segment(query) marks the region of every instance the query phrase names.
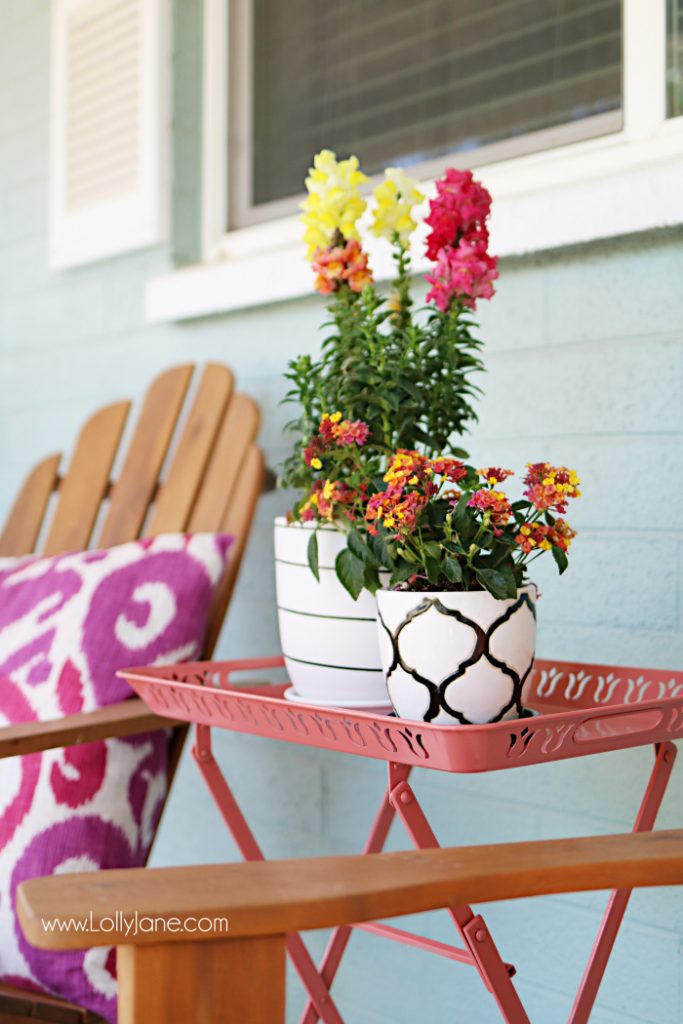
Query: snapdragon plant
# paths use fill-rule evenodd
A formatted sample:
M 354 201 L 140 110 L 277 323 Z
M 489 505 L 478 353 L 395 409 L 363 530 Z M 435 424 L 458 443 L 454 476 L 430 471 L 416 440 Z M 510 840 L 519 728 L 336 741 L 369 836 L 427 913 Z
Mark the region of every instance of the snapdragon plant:
M 299 414 L 286 427 L 294 437 L 293 452 L 282 467 L 281 484 L 302 491 L 289 516 L 294 520 L 329 522 L 351 535 L 349 524 L 359 517 L 353 502 L 367 500 L 381 488 L 388 456 L 398 450 L 415 450 L 429 457 L 442 452 L 464 456 L 459 440 L 476 418 L 474 405 L 479 389 L 474 379 L 483 369 L 472 313 L 478 299 L 492 297 L 497 260 L 488 254 L 487 222 L 491 197 L 469 172 L 449 171 L 439 183 L 425 222 L 430 228 L 426 253 L 435 266 L 426 279 L 431 286 L 424 309 L 414 312 L 410 239 L 417 225 L 414 212 L 425 198 L 402 169 L 388 168 L 384 180 L 375 190 L 370 231 L 390 243 L 396 272 L 387 296 L 378 291 L 360 238 L 359 221 L 368 205 L 359 192 L 365 180 L 355 157 L 340 161 L 328 150 L 317 155 L 306 183 L 309 195 L 303 205 L 306 242 L 318 292 L 329 297 L 327 329 L 319 357 L 301 356 L 290 362 L 286 376 L 291 385 L 284 400 L 299 405 Z M 323 463 L 311 442 L 338 424 L 362 423 L 367 433 L 351 460 L 348 450 L 332 464 Z M 364 584 L 373 590 L 378 579 L 374 570 L 367 569 Z M 316 540 L 311 539 L 309 563 L 316 571 Z M 323 493 L 344 495 L 344 502 L 320 500 Z M 352 536 L 364 532 L 362 515 Z M 332 438 L 331 449 L 349 447 Z

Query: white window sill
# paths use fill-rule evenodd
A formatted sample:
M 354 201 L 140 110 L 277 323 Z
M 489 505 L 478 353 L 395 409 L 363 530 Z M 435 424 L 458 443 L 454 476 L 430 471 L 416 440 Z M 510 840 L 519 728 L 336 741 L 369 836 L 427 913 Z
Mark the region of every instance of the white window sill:
M 491 191 L 494 201 L 491 219 L 491 253 L 505 257 L 544 251 L 683 223 L 683 117 L 659 124 L 656 131 L 635 140 L 623 132 L 476 169 L 475 173 Z M 179 321 L 313 295 L 311 270 L 306 262 L 298 217 L 289 218 L 232 232 L 219 241 L 206 264 L 178 270 L 149 281 L 146 291 L 146 317 L 151 322 Z M 376 280 L 385 280 L 393 276 L 388 244 L 373 239 L 367 246 Z M 413 253 L 423 253 L 424 232 L 414 237 Z M 429 266 L 423 257 L 417 255 L 413 263 L 418 274 Z

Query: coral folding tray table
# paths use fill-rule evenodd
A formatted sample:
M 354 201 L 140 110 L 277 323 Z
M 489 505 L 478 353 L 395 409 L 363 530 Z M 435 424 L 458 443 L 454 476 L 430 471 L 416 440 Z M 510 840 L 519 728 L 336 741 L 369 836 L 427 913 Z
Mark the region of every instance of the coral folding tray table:
M 233 677 L 239 673 L 279 669 L 285 665 L 281 657 L 217 663 L 207 662 L 129 670 L 122 674 L 153 711 L 168 718 L 195 724 L 194 758 L 226 824 L 245 860 L 263 859 L 262 851 L 211 751 L 211 728 L 221 728 L 387 761 L 388 781 L 363 851 L 366 855 L 382 851 L 394 817 L 400 818 L 417 849 L 439 845 L 408 778 L 414 767 L 460 773 L 505 769 L 650 744 L 654 746 L 654 762 L 634 825 L 634 831 L 652 831 L 676 758 L 675 739 L 683 737 L 683 673 L 536 660 L 529 682 L 526 703 L 535 713 L 532 717 L 483 725 L 437 725 L 406 721 L 390 715 L 288 702 L 284 697 L 286 684 L 235 685 Z M 483 918 L 468 906 L 453 906 L 448 910 L 462 945 L 452 946 L 380 922 L 355 926 L 474 967 L 497 1003 L 504 1022 L 526 1024 L 530 1021 L 513 984 L 514 966 L 503 961 Z M 316 965 L 299 934 L 288 936 L 287 951 L 309 995 L 300 1024 L 344 1024 L 330 990 L 353 928 L 347 926 L 334 930 L 320 965 Z M 617 889 L 611 895 L 569 1018 L 569 1024 L 587 1022 L 631 893 Z

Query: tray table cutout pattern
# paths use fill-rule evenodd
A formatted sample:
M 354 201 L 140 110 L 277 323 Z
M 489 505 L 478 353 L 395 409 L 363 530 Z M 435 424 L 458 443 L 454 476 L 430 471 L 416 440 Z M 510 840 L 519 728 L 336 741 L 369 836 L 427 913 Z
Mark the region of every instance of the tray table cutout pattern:
M 388 782 L 362 853 L 381 852 L 395 816 L 400 819 L 417 849 L 439 845 L 409 780 L 413 766 L 462 773 L 504 769 L 650 744 L 654 746 L 654 763 L 632 831 L 652 831 L 676 758 L 675 739 L 683 737 L 683 673 L 537 660 L 528 681 L 525 703 L 537 712 L 534 717 L 480 726 L 439 726 L 402 720 L 390 715 L 292 704 L 282 698 L 288 684 L 234 685 L 234 674 L 283 668 L 281 656 L 219 663 L 198 662 L 177 666 L 127 670 L 123 675 L 153 711 L 173 719 L 196 724 L 194 758 L 225 823 L 245 860 L 263 859 L 263 854 L 211 750 L 211 728 L 223 728 L 387 761 Z M 530 1024 L 513 982 L 515 967 L 503 961 L 482 917 L 469 906 L 452 906 L 448 911 L 463 946 L 452 946 L 386 924 L 368 923 L 356 927 L 475 967 L 508 1024 Z M 334 930 L 319 968 L 298 933 L 287 937 L 288 953 L 310 997 L 300 1024 L 344 1024 L 330 991 L 353 928 L 346 926 Z M 587 1023 L 631 894 L 629 890 L 615 890 L 611 895 L 567 1024 Z

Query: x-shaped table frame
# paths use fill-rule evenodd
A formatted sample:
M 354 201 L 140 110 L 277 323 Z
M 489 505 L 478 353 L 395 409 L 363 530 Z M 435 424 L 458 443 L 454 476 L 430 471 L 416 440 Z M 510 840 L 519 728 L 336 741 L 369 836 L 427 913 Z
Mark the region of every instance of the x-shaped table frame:
M 331 988 L 354 926 L 475 967 L 499 1007 L 503 1020 L 509 1024 L 531 1024 L 513 983 L 514 967 L 504 962 L 482 917 L 466 904 L 447 909 L 463 944 L 460 948 L 381 923 L 339 927 L 333 932 L 318 968 L 299 934 L 288 935 L 287 951 L 310 997 L 299 1024 L 345 1024 L 331 996 Z M 378 853 L 383 849 L 394 817 L 401 819 L 416 849 L 435 848 L 439 844 L 409 781 L 411 770 L 409 765 L 388 761 L 388 783 L 364 848 L 363 854 Z M 265 858 L 212 752 L 210 725 L 197 724 L 193 755 L 219 811 L 244 859 L 248 862 Z M 630 890 L 614 890 L 611 895 L 578 992 L 567 1024 L 585 1024 L 588 1020 L 630 897 Z M 633 828 L 634 832 L 652 831 L 669 780 L 676 755 L 676 747 L 671 741 L 654 743 L 654 764 Z

